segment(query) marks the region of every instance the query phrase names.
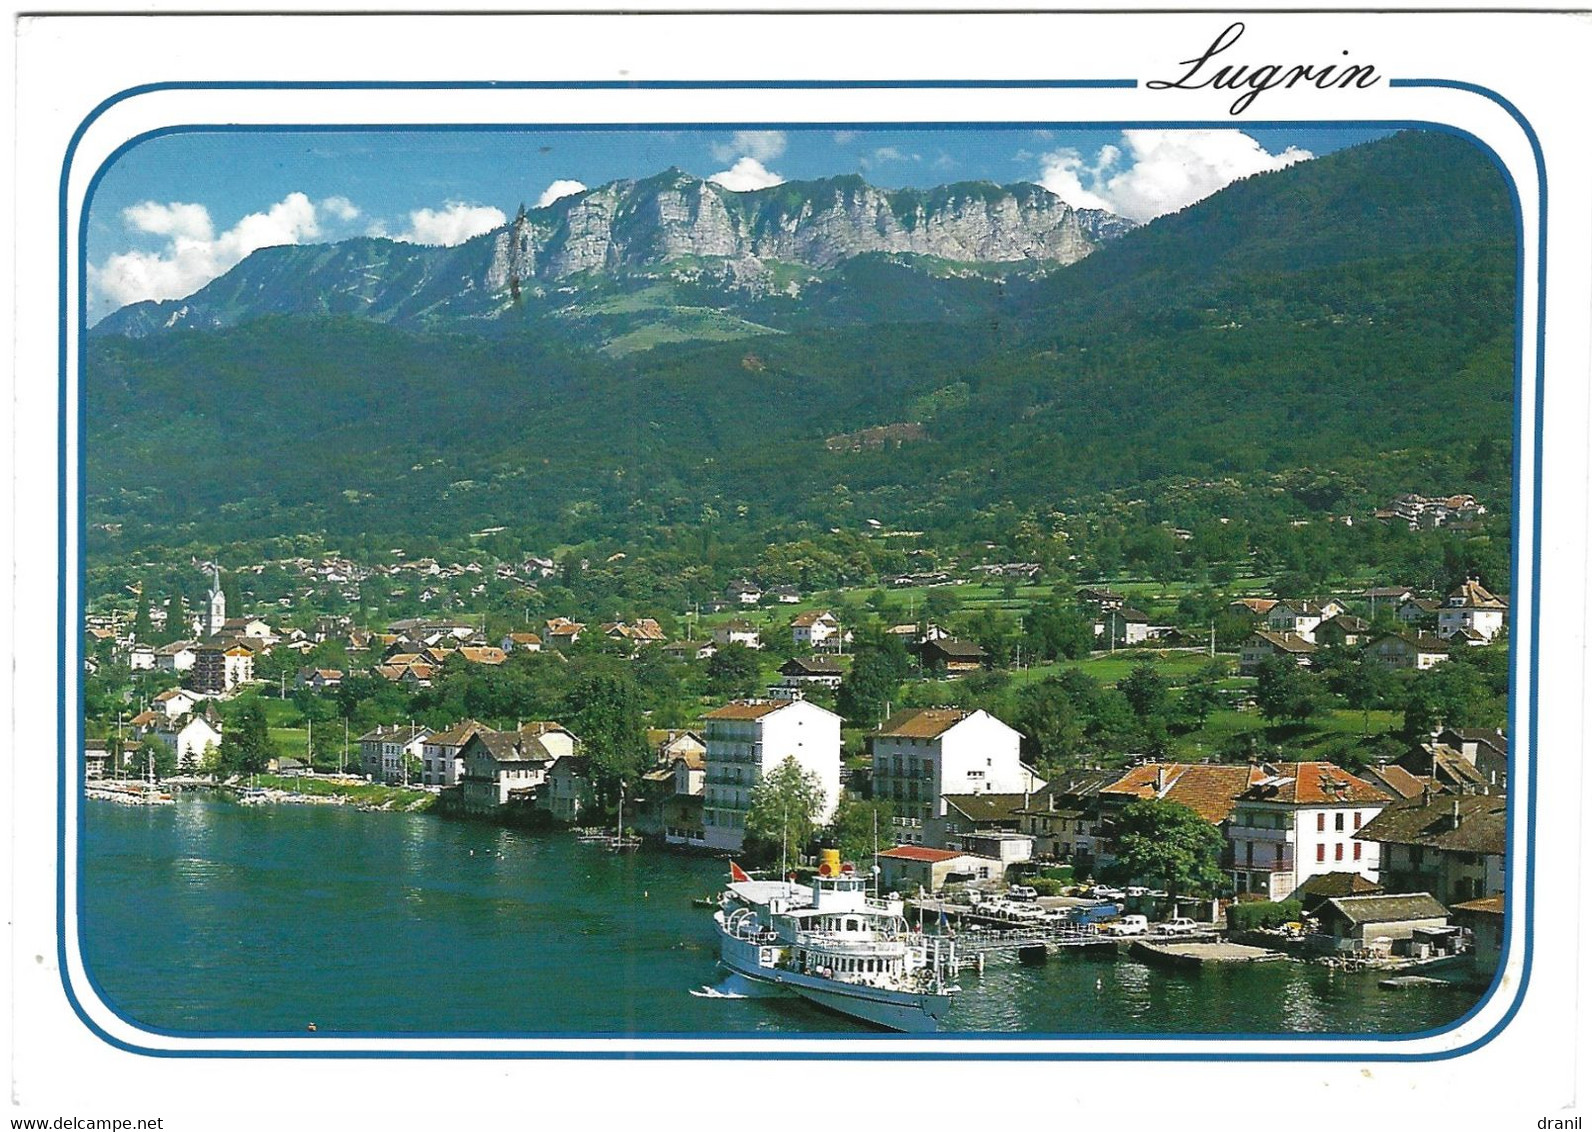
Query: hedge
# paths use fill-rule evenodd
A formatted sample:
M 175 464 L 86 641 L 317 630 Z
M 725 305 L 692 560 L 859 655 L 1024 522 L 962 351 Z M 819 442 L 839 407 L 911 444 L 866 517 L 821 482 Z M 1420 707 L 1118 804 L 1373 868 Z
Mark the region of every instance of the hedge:
M 1275 927 L 1290 922 L 1302 921 L 1302 907 L 1299 901 L 1257 902 L 1230 905 L 1226 911 L 1229 930 L 1238 931 Z

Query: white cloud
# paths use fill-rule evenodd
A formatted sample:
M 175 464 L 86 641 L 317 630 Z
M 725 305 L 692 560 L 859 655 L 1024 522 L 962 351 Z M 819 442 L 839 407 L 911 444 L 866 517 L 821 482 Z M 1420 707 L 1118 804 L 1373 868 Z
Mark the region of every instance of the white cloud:
M 775 159 L 784 153 L 787 143 L 786 133 L 780 131 L 738 131 L 733 134 L 731 142 L 713 144 L 712 151 L 715 159 L 722 162 L 729 162 L 741 157 L 752 157 L 759 163 L 766 163 Z
M 785 179 L 779 174 L 766 169 L 759 161 L 751 157 L 742 157 L 729 169 L 710 176 L 708 180 L 733 192 L 746 192 L 782 184 Z
M 873 151 L 872 160 L 877 163 L 883 163 L 897 161 L 921 161 L 920 155 L 905 153 L 894 147 L 882 147 Z
M 844 146 L 850 144 L 860 136 L 860 131 L 843 130 L 834 132 L 832 138 L 834 144 Z
M 321 201 L 319 207 L 329 213 L 332 218 L 338 221 L 347 222 L 354 220 L 361 215 L 361 210 L 346 197 L 338 196 L 332 196 Z
M 1122 132 L 1126 153 L 1114 146 L 1103 146 L 1092 165 L 1076 149 L 1061 149 L 1042 156 L 1039 183 L 1076 208 L 1103 208 L 1141 222 L 1189 206 L 1242 177 L 1282 168 L 1315 155 L 1293 146 L 1276 155 L 1268 152 L 1253 138 L 1238 130 L 1130 130 Z
M 577 180 L 560 179 L 552 182 L 543 192 L 537 200 L 535 208 L 543 208 L 566 196 L 587 191 L 587 186 Z
M 168 237 L 164 246 L 154 251 L 134 250 L 110 256 L 101 265 L 89 267 L 89 277 L 97 305 L 116 307 L 147 299 L 176 299 L 191 294 L 260 248 L 313 240 L 320 236 L 316 207 L 304 193 L 294 192 L 264 211 L 246 215 L 232 228 L 216 237 L 207 207 L 197 203 L 145 201 L 123 210 L 122 220 L 129 231 Z
M 390 237 L 397 241 L 431 245 L 453 246 L 505 224 L 508 217 L 496 207 L 471 205 L 451 200 L 440 210 L 425 208 L 412 211 L 409 215 L 409 229 Z

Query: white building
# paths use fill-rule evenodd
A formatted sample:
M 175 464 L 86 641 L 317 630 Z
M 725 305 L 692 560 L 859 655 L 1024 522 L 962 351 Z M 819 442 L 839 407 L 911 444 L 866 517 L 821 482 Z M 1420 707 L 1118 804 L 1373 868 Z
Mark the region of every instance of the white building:
M 1354 838 L 1356 833 L 1394 799 L 1388 793 L 1330 763 L 1291 763 L 1263 765 L 1265 776 L 1238 795 L 1227 830 L 1236 891 L 1259 894 L 1273 901 L 1283 900 L 1310 877 L 1330 872 L 1353 872 L 1373 881 L 1378 879 L 1379 845 Z
M 797 616 L 792 622 L 792 635 L 794 647 L 817 649 L 838 649 L 844 641 L 840 624 L 833 614 L 827 611 L 811 611 Z
M 1290 633 L 1314 644 L 1316 628 L 1325 621 L 1343 612 L 1343 608 L 1335 602 L 1328 602 L 1322 605 L 1307 601 L 1285 600 L 1277 603 L 1266 614 L 1267 625 L 1275 633 Z
M 1469 579 L 1451 593 L 1437 613 L 1439 637 L 1445 639 L 1469 631 L 1490 642 L 1503 630 L 1507 606 L 1503 600 L 1490 593 L 1474 579 Z
M 825 823 L 837 805 L 840 789 L 841 717 L 805 700 L 750 700 L 732 702 L 705 715 L 705 744 L 704 829 L 709 847 L 737 851 L 744 844 L 746 815 L 750 807 L 752 789 L 762 777 L 789 757 L 818 779 L 825 797 L 818 820 Z
M 1020 794 L 1033 786 L 1033 780 L 1020 761 L 1020 733 L 985 711 L 937 709 L 910 709 L 892 715 L 872 737 L 873 797 L 893 801 L 898 822 L 917 829 L 925 821 L 946 816 L 944 795 L 990 794 Z
M 162 712 L 168 719 L 177 719 L 194 711 L 204 697 L 184 688 L 172 688 L 157 694 L 151 702 L 151 709 Z
M 168 727 L 159 727 L 150 734 L 174 753 L 179 769 L 186 771 L 198 769 L 211 749 L 219 746 L 222 737 L 220 728 L 215 721 L 203 715 L 192 715 L 174 722 Z

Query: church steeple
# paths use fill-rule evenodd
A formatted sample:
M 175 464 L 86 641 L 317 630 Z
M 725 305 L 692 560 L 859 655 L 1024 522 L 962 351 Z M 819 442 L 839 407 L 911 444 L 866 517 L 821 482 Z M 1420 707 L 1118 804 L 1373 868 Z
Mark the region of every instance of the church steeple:
M 226 619 L 226 600 L 223 592 L 219 575 L 219 566 L 212 564 L 212 585 L 208 595 L 209 601 L 206 625 L 206 635 L 211 637 L 223 631 Z

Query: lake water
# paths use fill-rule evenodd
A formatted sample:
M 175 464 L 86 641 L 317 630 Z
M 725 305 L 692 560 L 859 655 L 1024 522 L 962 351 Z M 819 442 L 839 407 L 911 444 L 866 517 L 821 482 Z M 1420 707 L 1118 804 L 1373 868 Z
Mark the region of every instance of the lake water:
M 559 834 L 533 834 L 471 822 L 313 806 L 243 806 L 189 793 L 167 808 L 85 802 L 81 914 L 86 964 L 107 1000 L 129 1019 L 164 1031 L 302 1034 L 312 1022 L 319 1032 L 476 1034 L 859 1033 L 867 1028 L 798 1001 L 698 999 L 689 990 L 719 982 L 711 910 L 691 907 L 691 898 L 717 892 L 726 877 L 722 861 L 660 852 L 611 854 Z M 1446 1025 L 1475 1004 L 1474 992 L 1445 988 L 1382 991 L 1374 976 L 1284 962 L 1186 972 L 1166 971 L 1123 958 L 1068 956 L 1036 968 L 993 962 L 982 975 L 966 972 L 946 1029 L 1037 1034 L 1132 1033 L 1401 1033 Z

